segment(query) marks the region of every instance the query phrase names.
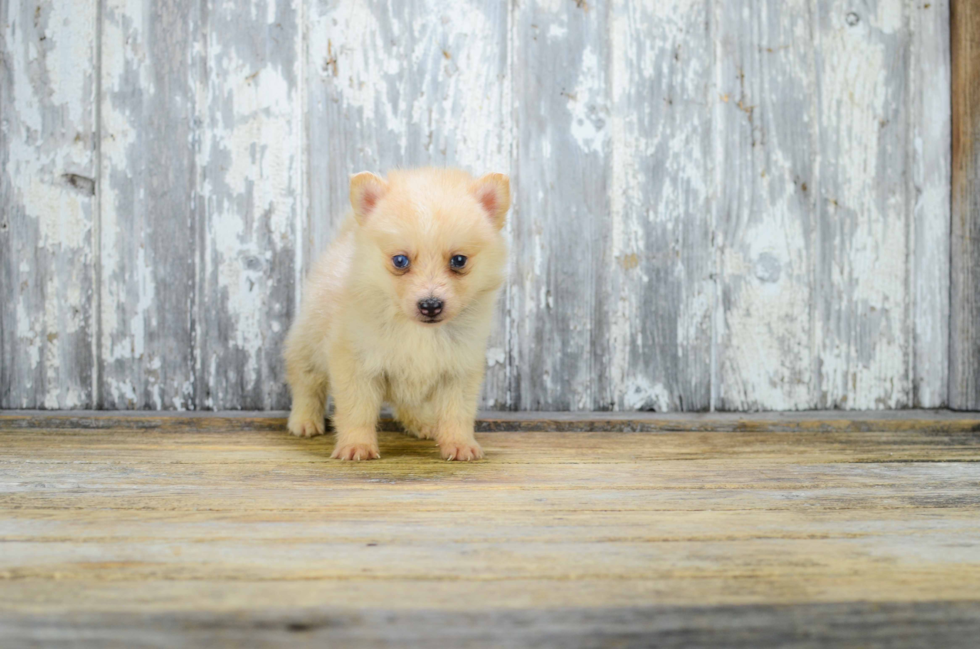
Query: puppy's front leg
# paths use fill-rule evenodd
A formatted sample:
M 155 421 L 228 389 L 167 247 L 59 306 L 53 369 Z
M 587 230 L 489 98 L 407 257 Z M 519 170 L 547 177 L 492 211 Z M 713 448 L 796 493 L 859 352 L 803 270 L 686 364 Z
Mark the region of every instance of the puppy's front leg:
M 355 361 L 346 352 L 331 357 L 331 377 L 338 377 L 331 384 L 335 401 L 334 423 L 336 431 L 336 445 L 331 457 L 343 460 L 366 460 L 380 458 L 377 437 L 376 427 L 383 395 L 383 386 L 380 377 L 367 376 L 358 371 Z
M 481 459 L 484 455 L 481 447 L 474 437 L 474 423 L 476 411 L 476 404 L 483 373 L 478 371 L 465 378 L 444 382 L 434 397 L 438 421 L 435 436 L 443 459 L 449 460 L 465 461 Z

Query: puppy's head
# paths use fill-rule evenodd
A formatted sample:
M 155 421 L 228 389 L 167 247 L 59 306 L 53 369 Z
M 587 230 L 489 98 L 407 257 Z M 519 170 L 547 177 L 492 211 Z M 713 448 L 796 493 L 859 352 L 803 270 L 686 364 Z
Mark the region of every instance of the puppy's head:
M 509 180 L 503 174 L 489 174 L 477 180 L 460 170 L 428 168 L 390 173 L 385 180 L 367 171 L 351 177 L 350 198 L 358 228 L 356 256 L 353 267 L 355 285 L 360 296 L 393 317 L 403 317 L 430 328 L 451 321 L 491 297 L 502 282 L 506 248 L 500 232 L 510 205 Z

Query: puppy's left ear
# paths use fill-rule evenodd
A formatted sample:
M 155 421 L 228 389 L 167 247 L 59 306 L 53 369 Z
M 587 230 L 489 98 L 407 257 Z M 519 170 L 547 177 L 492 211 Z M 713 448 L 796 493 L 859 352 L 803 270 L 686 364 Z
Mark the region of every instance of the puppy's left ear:
M 490 173 L 475 181 L 470 190 L 497 230 L 501 229 L 505 222 L 506 214 L 510 206 L 511 200 L 508 176 L 498 173 Z

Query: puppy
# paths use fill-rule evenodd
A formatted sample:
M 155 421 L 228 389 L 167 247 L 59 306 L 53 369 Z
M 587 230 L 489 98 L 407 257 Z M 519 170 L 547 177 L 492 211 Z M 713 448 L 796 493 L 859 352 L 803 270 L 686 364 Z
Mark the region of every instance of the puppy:
M 332 457 L 343 460 L 379 459 L 376 426 L 382 401 L 390 402 L 401 425 L 414 436 L 437 441 L 443 459 L 468 461 L 484 457 L 474 435 L 474 422 L 494 304 L 505 273 L 506 245 L 501 232 L 510 203 L 509 180 L 503 174 L 490 174 L 475 180 L 467 173 L 452 169 L 425 168 L 393 172 L 385 180 L 367 171 L 352 176 L 350 186 L 351 213 L 307 279 L 302 307 L 287 336 L 285 351 L 287 378 L 294 399 L 287 427 L 295 435 L 305 437 L 323 434 L 327 394 L 334 396 L 336 444 Z

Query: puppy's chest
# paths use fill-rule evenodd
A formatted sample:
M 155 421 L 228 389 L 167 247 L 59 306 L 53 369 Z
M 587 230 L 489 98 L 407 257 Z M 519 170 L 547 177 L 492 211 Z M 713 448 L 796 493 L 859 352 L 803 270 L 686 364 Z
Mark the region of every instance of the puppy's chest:
M 465 350 L 445 336 L 415 335 L 410 334 L 402 336 L 390 336 L 378 341 L 367 350 L 368 355 L 367 364 L 386 377 L 396 390 L 400 386 L 413 392 L 425 389 L 448 377 L 462 373 L 467 360 Z

